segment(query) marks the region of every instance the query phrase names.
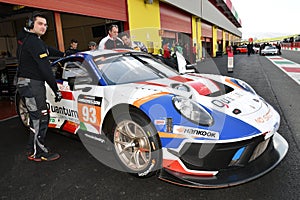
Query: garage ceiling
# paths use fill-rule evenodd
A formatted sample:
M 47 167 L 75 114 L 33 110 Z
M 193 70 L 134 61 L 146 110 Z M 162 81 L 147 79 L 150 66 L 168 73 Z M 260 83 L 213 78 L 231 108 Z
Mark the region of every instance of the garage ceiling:
M 9 20 L 26 16 L 28 16 L 30 12 L 31 14 L 33 11 L 33 9 L 28 7 L 15 5 L 3 3 L 0 3 L 0 22 L 3 21 Z

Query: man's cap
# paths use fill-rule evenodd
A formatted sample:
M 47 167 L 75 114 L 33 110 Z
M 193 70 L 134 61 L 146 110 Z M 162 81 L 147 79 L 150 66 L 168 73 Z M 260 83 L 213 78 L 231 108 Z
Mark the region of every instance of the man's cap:
M 91 40 L 88 44 L 89 48 L 91 46 L 96 46 L 96 42 L 92 41 Z

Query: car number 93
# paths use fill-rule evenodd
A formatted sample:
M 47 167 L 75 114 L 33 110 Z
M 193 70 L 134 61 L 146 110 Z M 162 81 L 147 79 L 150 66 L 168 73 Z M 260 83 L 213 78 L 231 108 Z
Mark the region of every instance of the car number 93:
M 78 100 L 78 113 L 79 121 L 90 124 L 96 127 L 99 127 L 100 123 L 101 115 L 101 106 L 102 98 L 100 97 L 91 96 L 87 95 L 79 95 Z

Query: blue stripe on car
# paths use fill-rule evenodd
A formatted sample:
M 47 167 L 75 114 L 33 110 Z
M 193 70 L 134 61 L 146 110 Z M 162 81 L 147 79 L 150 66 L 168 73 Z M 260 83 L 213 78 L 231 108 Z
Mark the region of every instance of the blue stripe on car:
M 140 108 L 150 117 L 152 122 L 159 120 L 168 118 L 172 118 L 173 125 L 177 125 L 186 127 L 190 127 L 218 132 L 220 135 L 219 140 L 229 140 L 247 137 L 256 135 L 261 133 L 261 131 L 254 127 L 241 120 L 221 112 L 215 110 L 209 111 L 212 115 L 214 119 L 213 125 L 209 127 L 205 126 L 200 126 L 193 123 L 184 117 L 177 111 L 173 105 L 172 100 L 173 95 L 165 95 L 149 101 L 141 105 Z M 162 143 L 163 147 L 167 147 L 177 148 L 184 139 L 180 138 L 161 138 Z M 166 124 L 164 125 L 156 125 L 153 123 L 156 127 L 157 131 L 163 132 L 167 132 Z M 211 139 L 204 138 L 199 137 L 194 140 L 209 140 Z M 189 136 L 194 136 L 193 134 Z

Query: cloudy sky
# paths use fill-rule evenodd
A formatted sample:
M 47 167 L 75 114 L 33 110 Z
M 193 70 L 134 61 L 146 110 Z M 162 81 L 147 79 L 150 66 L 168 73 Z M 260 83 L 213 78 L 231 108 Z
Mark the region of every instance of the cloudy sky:
M 294 34 L 300 34 L 300 0 L 236 0 L 231 0 L 233 6 L 237 12 L 239 17 L 242 22 L 242 27 L 240 30 L 242 33 L 242 38 L 247 39 L 250 37 L 259 39 L 271 37 L 276 37 L 289 35 Z

